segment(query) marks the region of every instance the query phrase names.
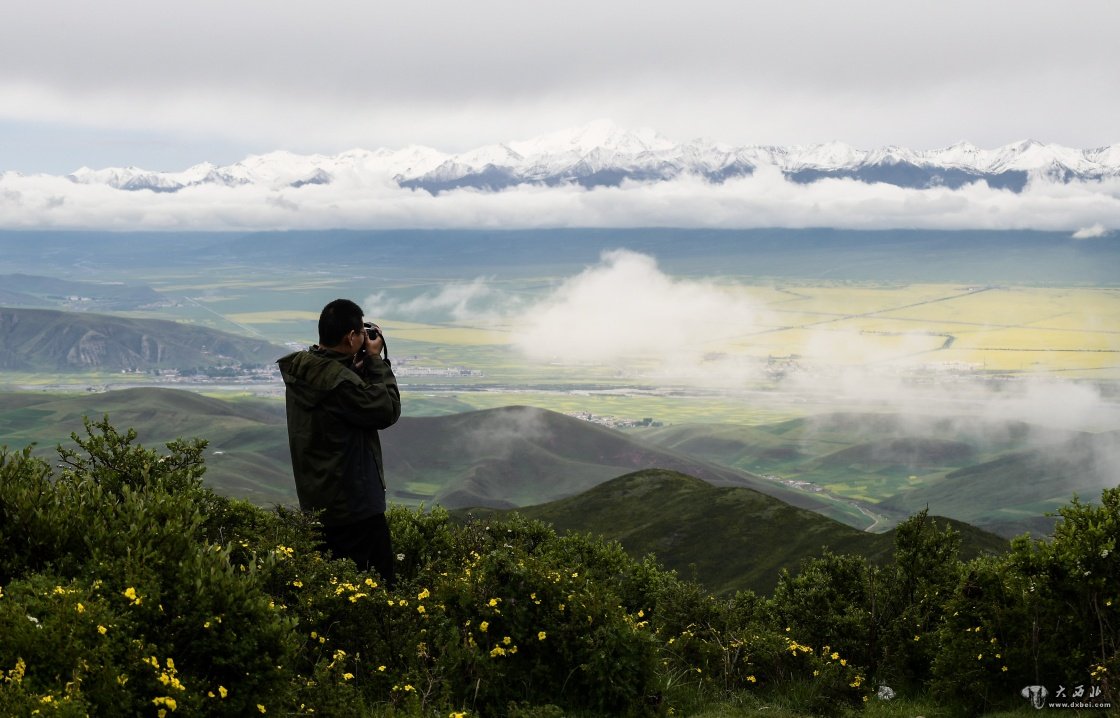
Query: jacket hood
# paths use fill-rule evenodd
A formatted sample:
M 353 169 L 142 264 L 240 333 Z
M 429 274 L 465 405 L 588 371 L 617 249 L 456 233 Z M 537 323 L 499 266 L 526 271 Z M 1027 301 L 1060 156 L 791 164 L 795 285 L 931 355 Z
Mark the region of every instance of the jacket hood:
M 342 354 L 314 347 L 310 350 L 294 352 L 277 361 L 284 381 L 290 393 L 297 402 L 308 407 L 317 405 L 327 393 L 344 383 L 360 384 L 361 380 L 356 373 L 343 363 L 350 358 Z

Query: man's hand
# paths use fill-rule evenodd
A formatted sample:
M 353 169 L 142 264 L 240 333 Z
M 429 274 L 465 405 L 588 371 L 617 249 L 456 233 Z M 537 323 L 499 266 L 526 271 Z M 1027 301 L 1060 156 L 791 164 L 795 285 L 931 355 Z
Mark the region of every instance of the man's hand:
M 380 356 L 384 347 L 384 340 L 379 327 L 374 325 L 377 330 L 377 339 L 370 339 L 367 333 L 365 336 L 365 348 L 367 355 L 375 355 Z

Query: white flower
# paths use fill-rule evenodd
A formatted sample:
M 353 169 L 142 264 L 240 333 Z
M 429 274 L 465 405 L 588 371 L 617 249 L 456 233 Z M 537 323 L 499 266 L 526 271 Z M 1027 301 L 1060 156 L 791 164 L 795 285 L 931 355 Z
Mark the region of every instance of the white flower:
M 878 687 L 877 696 L 879 700 L 889 701 L 895 697 L 895 692 L 888 686 L 882 685 Z

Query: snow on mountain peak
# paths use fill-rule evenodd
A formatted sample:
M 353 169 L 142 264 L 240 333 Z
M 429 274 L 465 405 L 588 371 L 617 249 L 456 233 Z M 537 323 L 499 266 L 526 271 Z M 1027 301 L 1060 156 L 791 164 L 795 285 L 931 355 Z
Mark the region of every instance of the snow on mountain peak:
M 522 156 L 533 158 L 551 155 L 575 154 L 582 156 L 601 148 L 624 154 L 637 154 L 644 151 L 666 150 L 674 147 L 675 143 L 651 129 L 625 130 L 609 120 L 602 119 L 591 122 L 582 126 L 558 131 L 527 140 L 508 143 L 510 147 Z
M 487 145 L 460 154 L 448 154 L 428 147 L 412 145 L 397 149 L 353 149 L 334 155 L 303 155 L 284 150 L 249 156 L 228 166 L 201 163 L 180 172 L 153 172 L 134 167 L 95 169 L 83 167 L 66 176 L 72 183 L 156 192 L 174 192 L 200 185 L 255 185 L 275 190 L 341 182 L 347 185 L 387 184 L 437 193 L 462 187 L 493 190 L 525 183 L 562 184 L 575 182 L 587 187 L 631 181 L 650 182 L 691 174 L 717 182 L 754 173 L 759 167 L 770 166 L 798 182 L 811 182 L 824 177 L 851 178 L 866 182 L 883 182 L 918 188 L 986 180 L 998 187 L 1022 189 L 1030 178 L 1053 182 L 1120 177 L 1120 144 L 1085 151 L 1024 139 L 989 151 L 963 141 L 942 149 L 918 151 L 894 145 L 865 151 L 839 141 L 807 146 L 732 146 L 701 139 L 678 144 L 649 129 L 627 130 L 608 120 L 597 120 L 584 125 L 513 142 Z

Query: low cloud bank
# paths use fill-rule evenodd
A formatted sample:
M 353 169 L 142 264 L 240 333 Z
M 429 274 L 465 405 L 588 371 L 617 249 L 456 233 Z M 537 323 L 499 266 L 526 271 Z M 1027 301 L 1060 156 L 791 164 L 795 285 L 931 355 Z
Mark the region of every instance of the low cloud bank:
M 673 277 L 663 272 L 652 257 L 624 249 L 604 253 L 599 262 L 562 281 L 539 298 L 515 297 L 481 279 L 455 284 L 407 301 L 395 301 L 389 293 L 369 299 L 385 314 L 404 320 L 422 318 L 477 326 L 500 325 L 511 338 L 512 348 L 527 362 L 611 370 L 643 386 L 693 389 L 758 403 L 797 403 L 810 410 L 857 410 L 897 412 L 904 415 L 964 416 L 1004 421 L 1019 421 L 1064 429 L 1100 431 L 1120 429 L 1120 403 L 1101 394 L 1097 386 L 1042 375 L 1010 379 L 977 374 L 966 367 L 945 366 L 936 356 L 945 336 L 916 328 L 914 334 L 881 341 L 875 334 L 836 330 L 830 323 L 794 327 L 741 287 L 714 279 Z M 779 332 L 788 332 L 778 342 L 769 341 Z
M 1120 179 L 1064 184 L 1036 181 L 1020 193 L 994 189 L 981 182 L 954 189 L 940 187 L 916 190 L 844 179 L 828 179 L 809 184 L 790 183 L 777 169 L 761 167 L 755 174 L 716 185 L 690 175 L 667 181 L 585 189 L 577 186 L 550 187 L 522 185 L 496 193 L 463 188 L 433 196 L 422 190 L 404 190 L 387 177 L 377 181 L 344 176 L 329 184 L 276 189 L 252 185 L 235 186 L 199 185 L 171 193 L 117 190 L 106 185 L 74 183 L 60 176 L 0 173 L 0 228 L 226 230 L 349 228 L 520 228 L 660 226 L 728 228 L 789 227 L 969 229 L 1027 229 L 1074 232 L 1083 237 L 1099 237 L 1120 226 Z

